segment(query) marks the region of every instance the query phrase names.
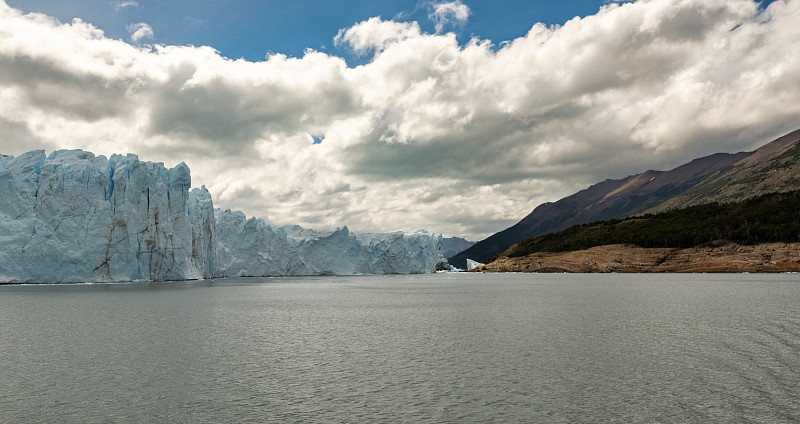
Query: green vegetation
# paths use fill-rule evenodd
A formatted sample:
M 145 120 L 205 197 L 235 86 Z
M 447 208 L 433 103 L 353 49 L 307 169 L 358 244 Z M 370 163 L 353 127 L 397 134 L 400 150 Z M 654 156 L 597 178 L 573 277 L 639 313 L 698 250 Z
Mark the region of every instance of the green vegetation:
M 771 193 L 739 202 L 722 204 L 716 203 L 701 205 L 655 214 L 597 222 L 575 226 L 561 232 L 543 235 L 520 242 L 509 251 L 508 257 L 520 257 L 536 252 L 559 252 L 581 250 L 596 246 L 614 244 L 629 244 L 651 248 L 661 247 L 684 248 L 706 245 L 722 240 L 747 245 L 772 242 L 800 242 L 800 190 L 787 193 Z

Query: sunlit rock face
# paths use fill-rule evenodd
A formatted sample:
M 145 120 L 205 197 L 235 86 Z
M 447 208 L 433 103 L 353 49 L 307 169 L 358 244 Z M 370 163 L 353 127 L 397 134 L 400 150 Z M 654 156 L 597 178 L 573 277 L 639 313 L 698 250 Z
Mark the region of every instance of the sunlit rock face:
M 236 276 L 399 274 L 432 272 L 445 261 L 441 238 L 426 232 L 353 235 L 345 226 L 329 233 L 296 227 L 272 228 L 261 219 L 248 219 L 240 212 L 214 210 L 211 194 L 204 187 L 190 190 L 191 180 L 189 168 L 183 162 L 168 170 L 162 163 L 140 161 L 136 155 L 113 155 L 109 158 L 78 150 L 60 150 L 47 155 L 41 149 L 15 157 L 0 157 L 0 282 L 42 283 L 131 281 L 136 280 L 161 281 Z

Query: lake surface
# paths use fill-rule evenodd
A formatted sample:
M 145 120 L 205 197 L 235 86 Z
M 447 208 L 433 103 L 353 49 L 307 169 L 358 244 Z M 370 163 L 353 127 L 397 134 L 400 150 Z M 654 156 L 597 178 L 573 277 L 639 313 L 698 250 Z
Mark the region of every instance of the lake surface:
M 562 422 L 566 423 L 617 422 L 800 422 L 800 275 L 617 275 L 438 274 L 417 276 L 230 279 L 192 282 L 0 287 L 0 422 L 98 422 Z

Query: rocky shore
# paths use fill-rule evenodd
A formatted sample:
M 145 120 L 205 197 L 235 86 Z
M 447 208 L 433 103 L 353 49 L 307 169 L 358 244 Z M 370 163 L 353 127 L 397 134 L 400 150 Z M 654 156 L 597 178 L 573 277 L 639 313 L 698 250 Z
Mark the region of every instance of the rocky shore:
M 594 247 L 586 250 L 556 253 L 547 253 L 541 252 L 518 258 L 503 257 L 473 270 L 479 272 L 534 272 L 608 273 L 612 272 L 629 273 L 674 272 L 692 273 L 713 272 L 717 273 L 734 272 L 800 272 L 800 243 L 771 243 L 748 246 L 728 243 L 717 246 L 700 247 L 684 249 L 664 248 L 644 248 L 627 245 L 611 245 Z

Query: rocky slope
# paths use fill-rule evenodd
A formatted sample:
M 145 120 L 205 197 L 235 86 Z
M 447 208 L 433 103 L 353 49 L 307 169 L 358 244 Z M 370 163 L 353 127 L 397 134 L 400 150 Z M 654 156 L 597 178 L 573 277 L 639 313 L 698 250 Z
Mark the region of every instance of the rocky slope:
M 562 272 L 581 273 L 638 272 L 642 273 L 657 272 L 800 272 L 800 243 L 772 243 L 749 246 L 726 243 L 722 245 L 684 249 L 652 248 L 643 248 L 627 245 L 615 245 L 599 246 L 584 250 L 558 253 L 545 253 L 541 252 L 518 258 L 500 258 L 475 270 L 485 272 Z

